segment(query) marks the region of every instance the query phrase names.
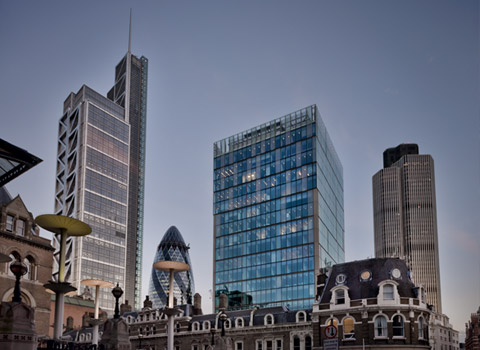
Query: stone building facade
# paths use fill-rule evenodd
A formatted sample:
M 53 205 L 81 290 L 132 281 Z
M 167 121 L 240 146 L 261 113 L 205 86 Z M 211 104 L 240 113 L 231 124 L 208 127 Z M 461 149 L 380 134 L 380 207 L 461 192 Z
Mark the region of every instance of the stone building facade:
M 26 207 L 19 195 L 13 199 L 4 187 L 0 187 L 0 252 L 10 256 L 11 259 L 23 262 L 28 268 L 28 273 L 21 278 L 22 301 L 35 309 L 35 319 L 36 331 L 39 336 L 48 334 L 50 314 L 50 295 L 45 290 L 43 286 L 52 276 L 53 250 L 49 240 L 39 236 L 39 228 L 35 225 L 33 216 Z M 11 301 L 13 294 L 15 278 L 11 272 L 8 263 L 0 265 L 0 297 L 2 301 Z
M 448 315 L 432 312 L 430 319 L 430 342 L 432 350 L 460 350 L 459 336 L 459 332 L 453 329 L 453 327 L 450 323 Z
M 428 329 L 431 311 L 427 306 L 424 288 L 415 286 L 410 278 L 410 273 L 404 261 L 397 258 L 382 258 L 357 261 L 335 265 L 328 271 L 324 271 L 318 276 L 317 301 L 313 304 L 312 319 L 312 326 L 314 338 L 313 349 L 321 349 L 327 336 L 326 328 L 331 325 L 335 326 L 338 334 L 334 337 L 342 349 L 360 349 L 364 347 L 368 349 L 430 349 Z
M 226 318 L 223 322 L 220 316 L 222 312 L 211 314 L 202 315 L 198 308 L 194 308 L 190 305 L 182 305 L 182 315 L 175 318 L 175 350 L 196 350 L 219 349 L 244 350 L 312 350 L 313 338 L 313 333 L 311 325 L 310 310 L 292 311 L 285 307 L 257 308 L 249 310 L 224 311 Z M 130 327 L 130 339 L 133 349 L 162 350 L 167 348 L 167 318 L 160 309 L 143 308 L 142 311 L 125 314 L 125 318 Z M 222 335 L 222 321 L 223 323 L 224 335 Z

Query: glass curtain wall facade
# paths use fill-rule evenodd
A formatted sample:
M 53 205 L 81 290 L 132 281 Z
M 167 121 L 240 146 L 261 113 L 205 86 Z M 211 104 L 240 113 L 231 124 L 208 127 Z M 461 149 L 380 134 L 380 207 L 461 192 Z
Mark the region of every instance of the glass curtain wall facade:
M 287 305 L 293 309 L 310 308 L 314 300 L 315 290 L 315 271 L 324 266 L 344 262 L 343 175 L 342 167 L 316 106 L 312 105 L 306 108 L 215 143 L 214 150 L 214 285 L 217 308 L 219 293 L 227 294 L 230 309 L 250 308 L 256 305 L 265 306 Z
M 189 304 L 193 304 L 193 296 L 195 292 L 192 264 L 189 255 L 189 248 L 185 243 L 181 234 L 175 226 L 171 226 L 167 231 L 159 244 L 155 258 L 154 263 L 161 261 L 175 261 L 185 263 L 190 266 L 190 270 L 174 273 L 174 282 L 173 293 L 178 305 Z M 153 308 L 162 308 L 168 305 L 169 277 L 169 272 L 157 270 L 152 268 L 149 290 L 150 299 L 153 304 Z
M 92 227 L 92 235 L 68 241 L 67 252 L 66 280 L 72 282 L 80 293 L 83 289 L 79 281 L 92 278 L 118 282 L 125 292 L 123 298 L 132 302 L 140 309 L 143 233 L 146 107 L 148 60 L 144 57 L 138 58 L 128 52 L 115 69 L 115 84 L 105 97 L 84 85 L 77 94 L 71 93 L 64 103 L 64 114 L 59 123 L 56 178 L 55 213 L 74 217 L 84 221 Z M 101 291 L 100 306 L 104 311 L 114 311 L 114 298 L 109 291 Z M 55 256 L 54 271 L 58 271 L 58 251 Z M 54 237 L 54 245 L 59 248 L 59 239 Z

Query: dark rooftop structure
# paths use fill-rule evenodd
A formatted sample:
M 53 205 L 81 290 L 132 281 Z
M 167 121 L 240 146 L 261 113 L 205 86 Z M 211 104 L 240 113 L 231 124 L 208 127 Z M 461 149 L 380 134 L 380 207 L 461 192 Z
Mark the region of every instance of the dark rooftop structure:
M 0 187 L 3 186 L 12 180 L 36 165 L 42 161 L 41 159 L 18 147 L 0 138 Z
M 405 144 L 401 144 L 396 147 L 386 149 L 383 154 L 383 158 L 384 168 L 388 168 L 394 163 L 398 161 L 402 156 L 412 154 L 419 155 L 419 148 L 417 144 L 411 143 L 407 143 Z

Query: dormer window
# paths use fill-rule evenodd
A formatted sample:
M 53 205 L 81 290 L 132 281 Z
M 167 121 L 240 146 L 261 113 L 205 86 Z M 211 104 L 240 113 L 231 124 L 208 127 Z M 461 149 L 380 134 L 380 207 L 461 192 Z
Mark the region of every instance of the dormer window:
M 203 329 L 205 330 L 209 330 L 210 328 L 210 322 L 206 321 L 204 321 L 203 324 Z
M 394 286 L 391 284 L 387 284 L 383 286 L 383 300 L 394 300 Z
M 274 324 L 274 320 L 273 315 L 269 314 L 267 314 L 264 319 L 264 324 L 267 325 L 272 325 Z
M 338 305 L 345 304 L 345 290 L 341 289 L 340 289 L 336 291 L 335 292 L 335 305 Z
M 306 320 L 306 313 L 303 311 L 298 311 L 296 315 L 297 321 L 298 322 L 305 322 Z
M 244 324 L 244 322 L 243 318 L 240 317 L 236 319 L 235 322 L 235 327 L 239 328 L 243 328 Z

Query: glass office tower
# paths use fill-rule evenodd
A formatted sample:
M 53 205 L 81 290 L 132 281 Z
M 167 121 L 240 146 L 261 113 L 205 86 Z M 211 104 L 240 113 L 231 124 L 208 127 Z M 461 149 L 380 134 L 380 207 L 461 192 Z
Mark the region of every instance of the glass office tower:
M 316 106 L 312 105 L 306 108 L 217 142 L 214 145 L 214 287 L 217 307 L 219 293 L 227 294 L 230 309 L 250 308 L 256 305 L 265 306 L 286 305 L 294 309 L 311 307 L 315 293 L 315 275 L 319 268 L 344 261 L 343 169 Z
M 64 103 L 64 113 L 59 123 L 56 176 L 55 213 L 81 219 L 92 227 L 92 235 L 67 241 L 66 279 L 76 287 L 79 293 L 83 292 L 82 280 L 92 278 L 118 282 L 125 292 L 124 299 L 134 303 L 136 308 L 140 308 L 141 296 L 141 287 L 144 185 L 147 76 L 148 61 L 145 57 L 137 58 L 129 50 L 115 69 L 115 85 L 105 97 L 84 85 L 76 94 L 71 93 Z M 101 290 L 100 307 L 110 313 L 114 307 L 114 298 L 109 290 Z M 53 243 L 56 248 L 54 271 L 58 271 L 58 237 L 54 237 Z

